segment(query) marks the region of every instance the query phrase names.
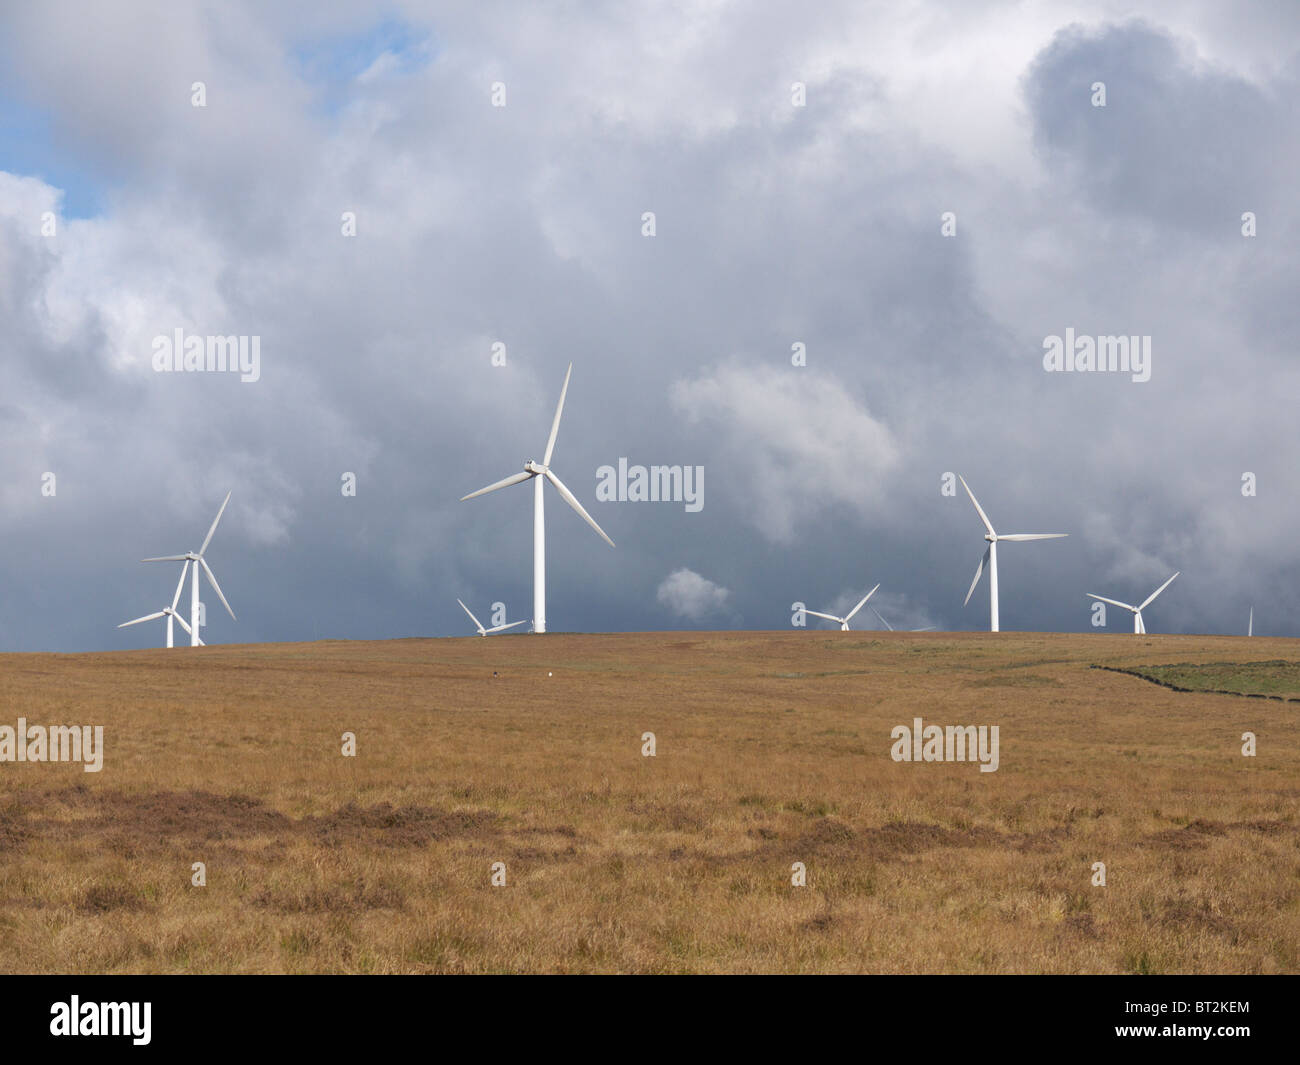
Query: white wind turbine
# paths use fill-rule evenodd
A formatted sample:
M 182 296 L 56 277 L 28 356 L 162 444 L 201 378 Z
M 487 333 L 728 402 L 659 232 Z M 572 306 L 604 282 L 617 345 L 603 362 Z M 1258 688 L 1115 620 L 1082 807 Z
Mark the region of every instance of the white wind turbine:
M 1141 612 L 1154 601 L 1173 581 L 1180 574 L 1178 571 L 1138 606 L 1132 605 L 1090 593 L 1086 593 L 1089 597 L 1126 609 L 1132 612 L 1134 616 L 1134 634 L 1147 634 Z
M 472 620 L 478 631 L 478 636 L 485 636 L 489 634 L 506 630 L 526 623 L 526 619 L 512 623 L 499 625 L 487 630 L 463 602 L 457 599 L 457 601 Z
M 538 464 L 531 459 L 525 462 L 523 471 L 462 497 L 463 501 L 534 478 L 534 608 L 533 633 L 546 632 L 545 593 L 545 538 L 543 480 L 549 481 L 569 505 L 613 548 L 614 543 L 605 533 L 549 467 L 551 461 L 572 368 L 571 362 L 567 371 L 542 462 Z
M 1250 610 L 1248 625 L 1248 637 L 1253 637 L 1253 605 Z
M 1001 541 L 1021 542 L 1065 537 L 1069 534 L 997 534 L 966 482 L 959 476 L 962 483 L 986 529 L 985 539 L 989 545 L 979 565 L 963 605 L 968 603 L 981 577 L 986 562 L 988 563 L 990 575 L 990 602 L 991 632 L 999 632 L 999 607 L 997 565 L 997 544 Z
M 862 607 L 881 585 L 879 583 L 870 590 L 847 616 L 841 617 L 805 609 L 804 613 L 819 617 L 839 623 L 841 631 L 850 631 L 849 621 Z
M 881 615 L 877 609 L 873 606 L 871 610 L 886 628 L 888 631 L 895 631 L 888 621 Z M 921 628 L 913 629 L 908 631 L 916 632 L 934 631 L 936 627 L 934 625 Z
M 163 617 L 167 617 L 167 627 L 166 648 L 174 648 L 174 630 L 173 621 L 178 622 L 187 633 L 193 635 L 191 627 L 177 611 L 178 602 L 182 592 L 185 578 L 190 563 L 187 560 L 183 566 L 182 571 L 171 605 L 158 612 L 120 624 L 119 628 L 126 627 Z M 202 646 L 203 642 L 200 638 L 197 643 Z
M 193 564 L 191 589 L 190 622 L 187 628 L 191 638 L 191 646 L 202 646 L 199 635 L 199 570 L 201 566 L 214 590 L 232 618 L 236 620 L 234 613 L 224 596 L 212 571 L 204 558 L 204 554 L 212 539 L 221 517 L 232 495 L 229 491 L 198 552 L 190 552 L 180 555 L 149 558 L 141 561 L 155 562 L 183 561 L 188 565 Z M 182 583 L 184 578 L 184 567 L 182 573 Z

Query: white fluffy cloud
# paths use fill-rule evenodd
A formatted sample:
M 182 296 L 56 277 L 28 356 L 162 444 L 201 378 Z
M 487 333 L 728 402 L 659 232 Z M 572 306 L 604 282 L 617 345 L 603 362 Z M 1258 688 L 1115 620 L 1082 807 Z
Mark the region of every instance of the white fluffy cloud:
M 733 362 L 674 384 L 671 395 L 674 408 L 690 423 L 702 422 L 720 434 L 729 475 L 740 482 L 736 490 L 746 497 L 743 505 L 758 529 L 775 543 L 791 543 L 799 521 L 813 519 L 831 505 L 842 504 L 863 513 L 881 496 L 882 479 L 899 461 L 899 449 L 891 431 L 861 404 L 838 379 L 803 368 L 752 367 Z
M 670 574 L 659 586 L 656 597 L 658 601 L 679 616 L 698 621 L 724 610 L 730 597 L 729 590 L 713 582 L 690 569 L 683 567 Z

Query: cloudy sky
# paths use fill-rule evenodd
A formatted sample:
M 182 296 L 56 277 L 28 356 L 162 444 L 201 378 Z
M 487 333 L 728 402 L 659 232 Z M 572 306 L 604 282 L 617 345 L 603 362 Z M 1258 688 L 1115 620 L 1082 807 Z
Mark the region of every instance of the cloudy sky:
M 6 650 L 94 650 L 157 645 L 163 623 L 115 628 L 170 601 L 178 568 L 138 560 L 197 548 L 227 490 L 234 494 L 207 556 L 238 616 L 208 610 L 210 643 L 469 634 L 457 596 L 484 618 L 502 601 L 511 620 L 532 615 L 531 486 L 459 503 L 459 497 L 541 458 L 566 365 L 575 364 L 552 466 L 618 545 L 612 551 L 552 492 L 547 499 L 549 629 L 789 628 L 794 601 L 839 614 L 879 581 L 875 605 L 897 627 L 987 628 L 988 583 L 961 605 L 984 547 L 981 522 L 963 493 L 944 496 L 945 473 L 965 475 L 999 532 L 1070 532 L 1068 540 L 1004 545 L 1000 555 L 1002 628 L 1094 632 L 1087 591 L 1138 602 L 1177 569 L 1183 574 L 1145 615 L 1151 632 L 1245 632 L 1300 635 L 1299 362 L 1300 7 L 1292 3 L 1124 2 L 817 3 L 247 3 L 6 4 L 0 14 L 0 646 Z M 1043 341 L 1067 333 L 1151 337 L 1151 375 L 1047 372 Z M 260 378 L 154 370 L 154 339 L 184 335 L 260 337 Z M 704 504 L 597 500 L 598 468 L 627 462 L 704 467 Z

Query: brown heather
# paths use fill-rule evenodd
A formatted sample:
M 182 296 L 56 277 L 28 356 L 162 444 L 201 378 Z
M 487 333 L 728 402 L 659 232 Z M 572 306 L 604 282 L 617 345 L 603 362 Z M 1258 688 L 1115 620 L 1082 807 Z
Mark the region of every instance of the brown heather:
M 105 769 L 95 775 L 74 764 L 0 764 L 0 972 L 941 972 L 972 973 L 1295 972 L 1300 969 L 1300 703 L 1177 691 L 1090 664 L 1122 668 L 1213 663 L 1218 687 L 1230 662 L 1297 663 L 1294 640 L 1085 634 L 740 633 L 537 636 L 242 646 L 102 655 L 0 655 L 3 721 L 105 725 Z M 999 724 L 1001 769 L 982 775 L 975 764 L 894 763 L 889 730 L 918 716 L 933 724 Z M 506 862 L 508 886 L 490 887 L 489 865 Z M 357 733 L 358 757 L 340 757 L 342 732 Z M 1258 757 L 1241 757 L 1241 733 L 1258 734 Z M 808 887 L 790 886 L 792 862 L 806 863 Z M 1094 861 L 1107 863 L 1108 887 L 1090 886 Z M 658 757 L 641 756 L 642 732 L 657 734 Z M 193 862 L 207 863 L 207 887 L 190 886 Z

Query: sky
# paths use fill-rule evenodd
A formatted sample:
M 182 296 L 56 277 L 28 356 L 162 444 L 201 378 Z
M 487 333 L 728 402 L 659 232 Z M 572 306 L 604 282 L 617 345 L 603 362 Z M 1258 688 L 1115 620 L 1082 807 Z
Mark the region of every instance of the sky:
M 472 635 L 458 597 L 486 622 L 499 602 L 508 621 L 532 617 L 532 485 L 459 499 L 542 458 L 566 368 L 574 364 L 552 467 L 617 545 L 611 549 L 547 487 L 548 630 L 790 629 L 799 604 L 840 616 L 879 582 L 872 604 L 895 628 L 987 629 L 988 576 L 962 606 L 985 547 L 982 522 L 954 476 L 964 476 L 999 533 L 1068 532 L 1067 539 L 999 546 L 1001 628 L 1082 633 L 1132 631 L 1131 615 L 1112 607 L 1102 628 L 1087 592 L 1136 604 L 1176 571 L 1181 575 L 1143 615 L 1150 633 L 1245 633 L 1300 636 L 1299 302 L 1300 6 L 1287 2 L 798 3 L 71 3 L 0 7 L 0 650 L 69 652 L 160 646 L 164 622 L 116 627 L 169 604 L 180 569 L 140 559 L 197 549 L 227 492 L 233 496 L 206 555 L 238 620 L 204 587 L 207 643 Z M 257 374 L 158 371 L 158 338 L 257 337 Z M 701 467 L 699 503 L 599 499 L 603 466 Z M 1050 338 L 1149 337 L 1149 374 L 1047 369 Z M 883 627 L 864 609 L 854 627 Z

